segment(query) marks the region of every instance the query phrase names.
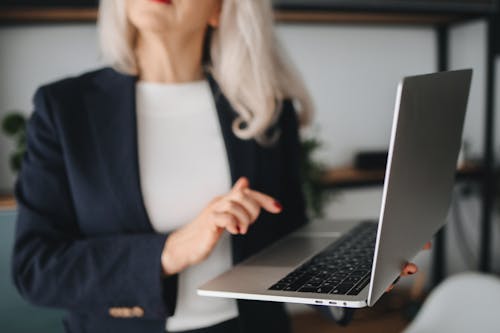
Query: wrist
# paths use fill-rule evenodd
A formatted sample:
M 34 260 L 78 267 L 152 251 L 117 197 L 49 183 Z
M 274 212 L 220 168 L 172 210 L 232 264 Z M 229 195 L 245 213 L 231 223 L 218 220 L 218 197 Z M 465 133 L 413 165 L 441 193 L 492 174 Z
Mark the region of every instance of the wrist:
M 165 243 L 161 257 L 161 263 L 162 267 L 163 275 L 168 276 L 173 275 L 181 271 L 181 266 L 178 262 L 172 249 L 172 242 L 176 241 L 174 236 L 175 232 L 166 239 Z

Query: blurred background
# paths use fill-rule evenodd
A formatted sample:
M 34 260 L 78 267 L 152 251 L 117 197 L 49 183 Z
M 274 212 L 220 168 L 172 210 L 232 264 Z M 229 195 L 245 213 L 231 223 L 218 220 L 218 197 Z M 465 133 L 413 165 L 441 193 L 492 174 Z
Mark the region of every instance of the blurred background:
M 495 116 L 500 96 L 498 56 L 500 36 L 498 29 L 498 6 L 495 0 L 345 0 L 275 0 L 277 32 L 281 43 L 304 77 L 313 97 L 317 110 L 313 126 L 302 134 L 304 142 L 321 143 L 309 147 L 308 161 L 322 170 L 321 177 L 310 179 L 315 186 L 311 197 L 321 191 L 322 206 L 311 212 L 328 220 L 377 218 L 380 206 L 384 165 L 360 165 L 359 154 L 365 152 L 383 152 L 387 150 L 398 81 L 403 77 L 447 69 L 474 68 L 474 75 L 465 127 L 462 160 L 446 229 L 442 231 L 432 250 L 418 255 L 416 261 L 420 268 L 420 273 L 403 281 L 373 309 L 358 311 L 350 327 L 342 328 L 310 307 L 291 305 L 296 332 L 306 332 L 315 324 L 315 331 L 362 331 L 379 327 L 386 332 L 400 332 L 406 328 L 429 292 L 447 278 L 468 271 L 483 271 L 494 275 L 500 273 L 500 227 L 494 154 L 500 151 L 500 137 L 494 134 L 500 127 L 500 117 Z M 15 203 L 11 196 L 16 174 L 16 151 L 22 151 L 22 125 L 17 126 L 20 116 L 29 116 L 32 110 L 32 96 L 36 88 L 42 84 L 103 66 L 98 50 L 95 22 L 97 1 L 87 0 L 2 0 L 0 4 L 0 119 L 5 119 L 0 142 L 0 332 L 61 332 L 61 312 L 32 307 L 19 298 L 12 284 L 9 269 L 16 215 Z

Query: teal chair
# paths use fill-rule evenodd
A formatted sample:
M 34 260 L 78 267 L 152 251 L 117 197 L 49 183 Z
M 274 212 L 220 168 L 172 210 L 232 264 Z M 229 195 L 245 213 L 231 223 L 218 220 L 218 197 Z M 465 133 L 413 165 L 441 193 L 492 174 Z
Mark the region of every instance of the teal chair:
M 21 298 L 13 284 L 11 277 L 10 266 L 14 237 L 16 212 L 10 211 L 0 211 L 0 332 L 13 333 L 33 333 L 44 332 L 63 333 L 63 329 L 62 322 L 63 312 L 44 308 L 34 307 Z

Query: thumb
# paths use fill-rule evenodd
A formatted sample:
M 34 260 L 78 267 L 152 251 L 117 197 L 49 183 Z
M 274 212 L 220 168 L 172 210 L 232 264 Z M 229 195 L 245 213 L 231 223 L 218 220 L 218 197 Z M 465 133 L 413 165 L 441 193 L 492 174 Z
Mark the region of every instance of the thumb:
M 245 177 L 240 177 L 237 181 L 233 186 L 232 190 L 233 192 L 242 190 L 249 187 L 249 182 L 247 178 Z

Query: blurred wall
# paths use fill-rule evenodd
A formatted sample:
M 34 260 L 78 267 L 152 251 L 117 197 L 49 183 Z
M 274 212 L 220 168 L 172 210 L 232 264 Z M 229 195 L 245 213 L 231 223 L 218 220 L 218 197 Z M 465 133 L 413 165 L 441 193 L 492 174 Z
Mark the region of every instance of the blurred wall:
M 317 107 L 315 123 L 311 131 L 326 144 L 317 157 L 332 166 L 350 164 L 355 151 L 362 149 L 385 149 L 388 144 L 397 83 L 402 76 L 434 71 L 436 67 L 436 39 L 432 28 L 375 26 L 304 24 L 279 24 L 278 33 L 284 47 L 305 78 Z M 38 85 L 101 66 L 94 24 L 66 24 L 60 25 L 0 26 L 0 118 L 9 110 L 20 109 L 28 115 L 31 111 L 31 98 Z M 479 21 L 457 26 L 451 31 L 451 68 L 474 67 L 475 73 L 465 129 L 464 139 L 470 144 L 472 156 L 478 156 L 482 152 L 484 103 L 484 65 L 485 25 Z M 378 216 L 381 188 L 370 189 L 338 192 L 327 210 L 330 217 L 343 218 L 361 218 Z M 11 188 L 15 177 L 6 166 L 11 143 L 0 135 L 0 190 Z M 468 218 L 466 229 L 475 250 L 477 247 L 477 222 L 479 212 L 477 198 L 468 198 L 465 206 Z M 464 259 L 457 249 L 457 241 L 450 242 L 450 272 L 468 269 Z M 424 270 L 428 270 L 429 253 L 419 256 L 419 261 Z M 450 236 L 455 239 L 453 228 L 450 228 Z M 500 97 L 500 85 L 496 94 Z M 496 235 L 500 234 L 497 223 Z

